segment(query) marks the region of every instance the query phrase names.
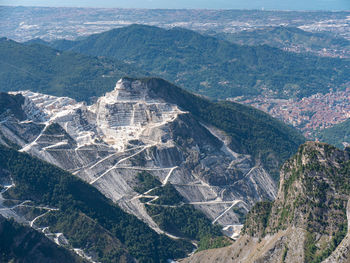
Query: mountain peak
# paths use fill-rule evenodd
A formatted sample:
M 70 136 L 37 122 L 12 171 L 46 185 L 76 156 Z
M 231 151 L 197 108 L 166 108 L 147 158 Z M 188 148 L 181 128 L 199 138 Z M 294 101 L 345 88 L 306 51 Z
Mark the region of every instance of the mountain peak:
M 114 90 L 105 94 L 105 96 L 101 97 L 100 100 L 108 100 L 112 103 L 125 101 L 123 102 L 129 102 L 146 101 L 148 95 L 147 94 L 147 87 L 140 81 L 141 80 L 124 77 L 119 80 L 116 84 Z

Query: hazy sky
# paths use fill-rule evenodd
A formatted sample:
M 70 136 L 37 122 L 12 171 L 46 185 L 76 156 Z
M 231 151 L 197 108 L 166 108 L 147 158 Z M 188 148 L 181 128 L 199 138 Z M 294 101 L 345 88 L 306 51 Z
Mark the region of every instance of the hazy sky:
M 58 6 L 81 7 L 110 7 L 133 8 L 197 8 L 220 9 L 259 9 L 263 8 L 269 10 L 350 10 L 350 0 L 98 0 L 100 1 L 92 0 L 30 0 L 0 0 L 0 5 L 12 5 L 35 6 Z

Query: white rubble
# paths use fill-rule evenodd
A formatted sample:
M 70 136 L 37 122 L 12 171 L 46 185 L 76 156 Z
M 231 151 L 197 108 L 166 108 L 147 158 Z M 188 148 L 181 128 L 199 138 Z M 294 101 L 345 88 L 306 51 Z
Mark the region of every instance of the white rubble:
M 141 171 L 145 171 L 157 177 L 162 184 L 171 183 L 186 200 L 202 211 L 215 223 L 222 224 L 228 235 L 236 237 L 241 225 L 234 209 L 235 207 L 247 210 L 257 201 L 264 199 L 274 199 L 276 195 L 276 184 L 261 165 L 254 166 L 251 156 L 239 154 L 229 147 L 229 138 L 224 132 L 196 121 L 191 114 L 182 110 L 177 106 L 150 95 L 149 88 L 146 84 L 138 80 L 121 79 L 116 85 L 115 89 L 99 98 L 95 104 L 90 105 L 67 98 L 56 97 L 27 91 L 19 92 L 26 98 L 24 107 L 28 120 L 20 125 L 29 125 L 28 122 L 43 125 L 44 128 L 26 143 L 24 139 L 18 138 L 17 142 L 22 146 L 22 150 L 54 164 L 73 173 L 97 188 L 106 196 L 121 206 L 124 210 L 137 216 L 158 232 L 163 232 L 147 213 L 133 188 L 136 184 L 136 177 Z M 0 130 L 9 130 L 5 123 L 0 123 Z M 58 124 L 62 127 L 52 132 L 52 124 Z

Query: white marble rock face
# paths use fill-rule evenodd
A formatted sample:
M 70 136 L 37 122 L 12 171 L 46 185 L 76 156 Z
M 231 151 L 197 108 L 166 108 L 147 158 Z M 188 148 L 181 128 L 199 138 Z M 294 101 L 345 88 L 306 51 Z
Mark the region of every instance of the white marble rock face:
M 203 124 L 194 119 L 191 114 L 182 110 L 176 105 L 151 97 L 147 85 L 137 80 L 122 79 L 117 82 L 115 89 L 99 98 L 95 104 L 89 105 L 64 97 L 57 97 L 26 91 L 20 92 L 25 98 L 24 110 L 28 119 L 17 123 L 1 122 L 0 131 L 22 147 L 21 151 L 27 152 L 71 172 L 97 188 L 106 196 L 119 204 L 124 210 L 137 216 L 158 232 L 163 233 L 147 213 L 144 206 L 139 199 L 148 194 L 140 195 L 134 191 L 135 177 L 142 171 L 146 171 L 158 178 L 164 184 L 171 183 L 185 199 L 189 203 L 202 211 L 213 221 L 222 225 L 227 235 L 236 237 L 241 227 L 236 210 L 248 211 L 255 202 L 264 199 L 274 199 L 276 195 L 276 186 L 268 173 L 260 166 L 254 166 L 250 156 L 239 154 L 228 147 L 230 139 L 225 133 L 215 128 Z M 26 137 L 18 131 L 25 130 Z

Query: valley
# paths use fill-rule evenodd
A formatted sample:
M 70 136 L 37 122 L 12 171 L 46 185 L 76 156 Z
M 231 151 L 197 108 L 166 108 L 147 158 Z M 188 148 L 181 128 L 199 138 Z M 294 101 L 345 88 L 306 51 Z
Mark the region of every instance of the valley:
M 140 77 L 152 75 L 163 77 L 189 90 L 209 97 L 213 99 L 230 100 L 250 105 L 264 111 L 301 130 L 308 139 L 315 138 L 318 131 L 342 122 L 348 118 L 349 63 L 347 58 L 321 58 L 300 52 L 296 54 L 265 46 L 241 46 L 183 29 L 175 28 L 169 30 L 143 25 L 133 25 L 89 36 L 84 39 L 73 41 L 63 40 L 51 42 L 30 42 L 26 45 L 3 39 L 2 43 L 4 60 L 0 64 L 3 69 L 2 90 L 31 89 L 39 92 L 49 85 L 49 93 L 58 96 L 66 94 L 77 100 L 91 102 L 108 90 L 121 77 L 126 75 Z M 339 45 L 340 50 L 346 50 L 347 41 L 329 40 L 328 34 L 315 34 L 289 28 L 277 28 L 242 33 L 237 36 L 239 43 L 250 44 L 252 40 L 264 39 L 265 34 L 271 34 L 268 44 L 281 48 L 280 42 L 290 45 L 309 45 L 316 49 L 322 50 L 322 39 L 327 39 L 331 45 Z M 28 53 L 41 53 L 42 61 L 21 60 L 18 55 L 17 49 Z M 47 58 L 50 62 L 50 66 L 54 68 L 54 72 L 42 72 L 41 67 Z M 85 62 L 88 78 L 83 78 L 80 71 L 82 58 Z M 221 33 L 214 36 L 234 41 L 235 35 Z M 72 66 L 70 71 L 62 70 L 60 63 L 68 63 Z M 70 55 L 71 51 L 85 54 L 84 57 Z M 43 45 L 65 50 L 59 53 L 50 47 L 41 48 Z M 83 92 L 77 92 L 82 86 L 86 87 Z M 33 74 L 41 78 L 32 78 Z M 214 55 L 203 56 L 202 53 Z M 100 89 L 93 88 L 98 84 Z M 75 85 L 75 89 L 68 88 Z M 87 55 L 98 56 L 93 58 Z M 151 45 L 152 49 L 147 48 Z
M 36 262 L 123 263 L 208 263 L 215 262 L 266 263 L 346 263 L 350 261 L 350 121 L 350 11 L 287 11 L 196 9 L 142 9 L 0 6 L 0 262 L 32 263 Z

